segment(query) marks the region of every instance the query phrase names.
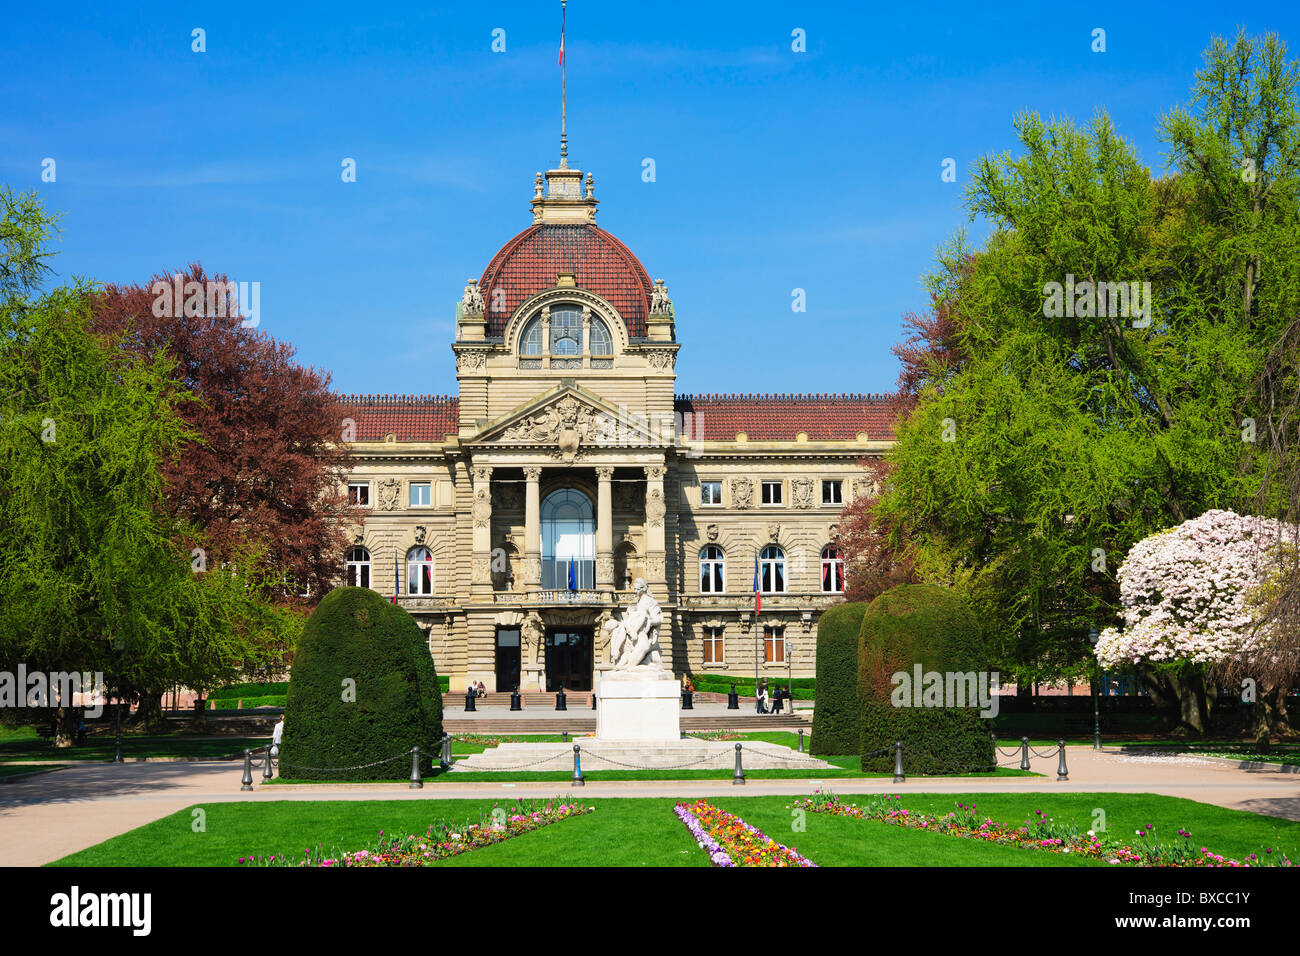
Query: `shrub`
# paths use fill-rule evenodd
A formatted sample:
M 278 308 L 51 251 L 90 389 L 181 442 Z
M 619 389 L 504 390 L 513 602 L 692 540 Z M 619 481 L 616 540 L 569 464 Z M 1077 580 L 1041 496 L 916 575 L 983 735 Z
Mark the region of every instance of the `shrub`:
M 982 633 L 966 599 L 953 589 L 926 584 L 908 584 L 893 588 L 877 597 L 867 608 L 862 618 L 858 657 L 858 688 L 861 702 L 859 742 L 863 771 L 887 772 L 893 768 L 893 743 L 903 741 L 906 773 L 988 772 L 995 763 L 987 722 L 979 716 L 979 707 L 930 707 L 894 706 L 891 699 L 895 686 L 891 676 L 899 671 L 912 675 L 917 664 L 923 672 L 988 673 L 988 664 Z M 866 755 L 886 747 L 891 752 L 870 758 Z
M 441 736 L 441 695 L 434 667 L 421 631 L 410 614 L 369 589 L 346 587 L 330 591 L 312 614 L 297 645 L 287 695 L 281 763 L 285 777 L 301 779 L 344 780 L 405 779 L 411 771 L 410 747 L 420 746 L 424 772 L 430 771 Z
M 859 743 L 860 706 L 857 682 L 858 678 L 857 667 L 861 624 L 868 605 L 864 601 L 834 605 L 823 613 L 818 623 L 816 655 L 818 694 L 813 716 L 810 752 L 818 754 L 841 755 L 855 753 Z

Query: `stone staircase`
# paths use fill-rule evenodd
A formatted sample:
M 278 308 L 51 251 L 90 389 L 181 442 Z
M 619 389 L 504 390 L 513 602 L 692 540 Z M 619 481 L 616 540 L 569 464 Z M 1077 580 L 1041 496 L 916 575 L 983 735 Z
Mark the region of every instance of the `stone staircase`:
M 583 771 L 622 770 L 730 770 L 734 767 L 736 742 L 687 739 L 663 742 L 604 740 L 579 737 L 574 743 L 504 743 L 481 753 L 457 759 L 450 772 L 550 772 L 572 770 L 574 744 L 581 747 L 580 758 Z M 813 772 L 831 768 L 827 762 L 776 744 L 759 741 L 741 741 L 743 769 L 799 769 Z

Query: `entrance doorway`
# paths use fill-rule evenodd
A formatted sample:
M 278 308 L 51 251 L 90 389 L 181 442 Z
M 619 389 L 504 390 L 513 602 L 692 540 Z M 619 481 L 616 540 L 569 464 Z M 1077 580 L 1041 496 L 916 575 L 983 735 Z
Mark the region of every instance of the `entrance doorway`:
M 562 684 L 565 691 L 588 691 L 592 689 L 592 671 L 593 667 L 592 650 L 593 636 L 591 627 L 590 628 L 548 630 L 546 635 L 545 658 L 547 691 L 557 691 Z
M 499 628 L 496 634 L 495 669 L 496 679 L 496 691 L 501 692 L 514 692 L 520 681 L 521 653 L 519 629 Z

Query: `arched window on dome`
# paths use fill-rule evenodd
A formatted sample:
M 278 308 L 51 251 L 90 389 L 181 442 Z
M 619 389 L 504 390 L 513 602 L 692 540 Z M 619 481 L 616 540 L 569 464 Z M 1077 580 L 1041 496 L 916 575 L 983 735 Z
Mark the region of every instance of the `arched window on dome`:
M 579 356 L 583 353 L 582 342 L 582 321 L 581 312 L 576 309 L 565 307 L 558 307 L 552 310 L 550 317 L 550 355 L 555 356 Z
M 589 347 L 588 351 L 594 356 L 611 356 L 613 352 L 613 346 L 612 337 L 607 325 L 599 318 L 592 316 L 590 320 Z
M 520 352 L 521 356 L 530 357 L 539 357 L 543 354 L 542 343 L 542 324 L 540 316 L 535 316 L 527 325 L 522 334 Z

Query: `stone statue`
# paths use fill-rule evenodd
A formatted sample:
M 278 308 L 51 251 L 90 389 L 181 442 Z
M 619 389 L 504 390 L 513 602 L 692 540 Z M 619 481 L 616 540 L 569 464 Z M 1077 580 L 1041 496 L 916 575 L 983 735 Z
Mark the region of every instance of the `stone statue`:
M 610 659 L 615 671 L 625 671 L 640 667 L 657 670 L 662 670 L 662 658 L 658 638 L 659 627 L 663 622 L 663 615 L 658 603 L 650 593 L 646 581 L 639 577 L 633 585 L 638 599 L 624 614 L 622 620 L 608 620 L 604 626 L 610 637 Z
M 468 279 L 462 298 L 462 312 L 466 315 L 482 315 L 485 308 L 484 298 L 475 279 Z
M 660 315 L 671 314 L 671 303 L 664 279 L 656 279 L 654 283 L 651 296 L 651 314 Z

